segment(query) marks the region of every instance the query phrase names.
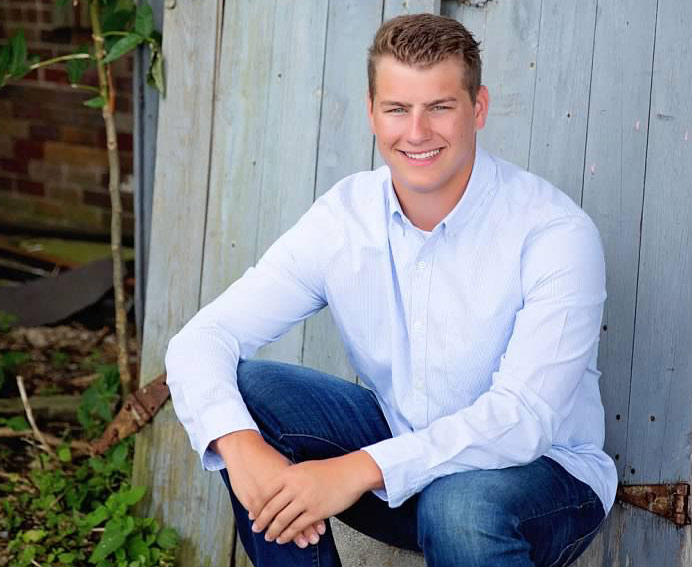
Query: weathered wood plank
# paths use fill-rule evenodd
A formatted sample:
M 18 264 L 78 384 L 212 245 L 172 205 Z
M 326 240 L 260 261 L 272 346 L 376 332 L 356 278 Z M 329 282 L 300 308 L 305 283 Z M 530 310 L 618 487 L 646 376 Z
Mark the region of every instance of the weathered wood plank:
M 377 29 L 381 22 L 382 2 L 365 2 L 353 1 L 330 2 L 326 55 L 315 192 L 317 197 L 325 192 L 335 183 L 344 177 L 358 171 L 370 169 L 374 140 L 368 124 L 366 111 L 367 89 L 367 74 L 366 70 L 367 50 Z M 310 367 L 348 379 L 355 380 L 355 374 L 347 360 L 340 336 L 328 308 L 306 322 L 303 350 L 303 364 Z
M 607 273 L 608 300 L 605 307 L 599 354 L 599 368 L 602 373 L 601 390 L 606 410 L 606 451 L 615 458 L 621 478 L 624 471 L 629 402 L 640 232 L 648 124 L 649 102 L 656 14 L 655 3 L 644 5 L 636 0 L 599 3 L 597 16 L 584 178 L 583 207 L 598 226 L 604 243 Z
M 454 5 L 446 8 L 481 42 L 483 66 L 482 82 L 488 87 L 490 95 L 489 116 L 485 127 L 479 134 L 478 139 L 481 145 L 493 153 L 524 168 L 528 167 L 538 45 L 541 4 L 541 0 L 533 0 L 524 2 L 502 3 L 489 3 L 484 8 Z
M 322 80 L 326 39 L 328 3 L 318 0 L 300 2 L 278 2 L 273 34 L 274 42 L 268 99 L 265 111 L 267 116 L 267 134 L 273 143 L 265 144 L 262 158 L 261 209 L 257 230 L 257 248 L 260 255 L 284 232 L 292 226 L 313 202 L 316 170 L 316 153 L 322 98 Z M 304 329 L 302 324 L 296 326 L 279 341 L 260 350 L 260 357 L 295 363 L 301 363 Z
M 257 243 L 257 225 L 260 214 L 262 172 L 269 167 L 263 160 L 264 146 L 272 140 L 267 140 L 268 128 L 266 107 L 271 78 L 274 20 L 277 3 L 269 0 L 260 2 L 230 2 L 224 24 L 219 80 L 216 98 L 207 217 L 205 237 L 201 304 L 206 305 L 255 263 L 258 256 Z
M 168 62 L 167 97 L 160 102 L 160 109 L 151 246 L 157 252 L 150 257 L 147 293 L 147 313 L 144 324 L 141 382 L 146 384 L 163 369 L 163 357 L 168 340 L 198 309 L 212 122 L 212 107 L 217 46 L 224 4 L 185 1 L 166 11 L 164 17 L 164 57 Z M 228 562 L 232 534 L 225 528 L 228 517 L 228 498 L 220 499 L 221 491 L 210 483 L 210 475 L 202 472 L 198 457 L 191 451 L 187 438 L 169 405 L 157 415 L 153 424 L 137 436 L 133 482 L 151 487 L 142 506 L 143 511 L 176 528 L 184 540 L 178 561 L 184 565 L 221 565 Z
M 630 413 L 625 478 L 628 482 L 670 482 L 690 479 L 690 400 L 692 396 L 692 350 L 690 346 L 692 334 L 692 237 L 689 220 L 692 216 L 692 99 L 689 95 L 692 85 L 692 66 L 684 63 L 692 59 L 692 43 L 689 37 L 689 28 L 692 23 L 692 4 L 661 0 L 658 4 L 657 26 L 653 73 L 639 274 Z
M 540 30 L 536 73 L 537 71 L 529 160 L 529 169 L 545 178 L 567 193 L 576 203 L 581 203 L 581 196 L 593 43 L 595 27 L 596 1 L 565 2 L 560 0 L 542 0 Z

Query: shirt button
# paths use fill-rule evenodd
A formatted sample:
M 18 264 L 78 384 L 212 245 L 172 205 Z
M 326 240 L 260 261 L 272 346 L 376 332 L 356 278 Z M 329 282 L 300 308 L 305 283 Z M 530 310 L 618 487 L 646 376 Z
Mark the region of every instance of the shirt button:
M 421 331 L 423 327 L 423 325 L 421 321 L 415 321 L 414 324 L 414 330 L 417 331 Z
M 423 261 L 421 261 L 417 263 L 417 267 L 420 271 L 421 270 L 425 269 L 426 265 L 427 264 Z

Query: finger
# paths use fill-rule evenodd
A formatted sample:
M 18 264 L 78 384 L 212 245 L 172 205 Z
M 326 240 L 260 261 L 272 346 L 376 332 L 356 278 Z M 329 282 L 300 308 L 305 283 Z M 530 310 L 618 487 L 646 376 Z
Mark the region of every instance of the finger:
M 316 545 L 319 541 L 319 535 L 316 530 L 314 526 L 307 526 L 309 527 L 302 531 L 302 536 L 309 544 Z M 298 538 L 302 537 L 299 533 Z
M 326 526 L 324 521 L 321 521 L 315 524 L 315 528 L 319 535 L 324 535 L 326 532 Z
M 262 531 L 273 521 L 277 514 L 283 510 L 291 501 L 291 497 L 289 493 L 282 491 L 267 502 L 258 515 L 251 528 L 253 532 L 258 533 Z
M 310 526 L 314 520 L 307 513 L 303 512 L 290 523 L 280 534 L 276 539 L 277 543 L 281 543 L 292 540 L 300 533 Z
M 271 522 L 266 531 L 265 536 L 265 541 L 273 541 L 289 526 L 293 523 L 295 519 L 303 513 L 304 508 L 295 501 L 293 501 L 277 514 Z M 309 523 L 298 529 L 294 529 L 290 538 L 284 538 L 276 543 L 285 543 L 293 540 L 298 534 L 309 525 Z

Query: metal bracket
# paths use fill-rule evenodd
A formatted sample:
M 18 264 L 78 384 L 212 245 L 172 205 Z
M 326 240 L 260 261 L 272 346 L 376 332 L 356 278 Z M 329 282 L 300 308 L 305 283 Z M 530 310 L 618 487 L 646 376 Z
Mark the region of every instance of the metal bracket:
M 675 484 L 643 485 L 619 485 L 617 491 L 617 499 L 628 504 L 644 509 L 669 520 L 678 526 L 683 526 L 691 523 L 688 505 L 690 486 L 684 482 Z

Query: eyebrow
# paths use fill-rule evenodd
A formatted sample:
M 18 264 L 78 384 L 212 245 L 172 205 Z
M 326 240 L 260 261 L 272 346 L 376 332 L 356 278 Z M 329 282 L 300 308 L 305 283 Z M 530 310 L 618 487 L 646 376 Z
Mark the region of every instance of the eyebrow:
M 396 106 L 405 108 L 409 108 L 413 106 L 412 104 L 402 102 L 385 100 L 380 102 L 380 106 Z M 447 97 L 445 98 L 437 99 L 427 103 L 425 103 L 425 106 L 434 106 L 440 104 L 451 102 L 457 102 L 457 99 L 454 97 Z

